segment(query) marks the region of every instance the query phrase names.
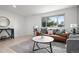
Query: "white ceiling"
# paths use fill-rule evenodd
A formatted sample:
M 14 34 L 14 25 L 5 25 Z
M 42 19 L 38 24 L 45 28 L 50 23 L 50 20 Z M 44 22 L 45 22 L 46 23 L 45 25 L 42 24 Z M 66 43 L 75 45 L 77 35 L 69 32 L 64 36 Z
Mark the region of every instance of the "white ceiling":
M 16 5 L 16 8 L 12 7 L 12 5 L 0 5 L 0 9 L 2 9 L 12 12 L 25 16 L 33 15 L 43 13 L 45 13 L 58 10 L 66 8 L 73 7 L 72 5 Z

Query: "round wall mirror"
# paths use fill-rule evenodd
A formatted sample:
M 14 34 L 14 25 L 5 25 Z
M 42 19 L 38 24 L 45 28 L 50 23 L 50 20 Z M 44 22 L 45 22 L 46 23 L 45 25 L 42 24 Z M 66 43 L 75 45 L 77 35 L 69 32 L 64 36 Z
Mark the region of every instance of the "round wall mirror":
M 0 16 L 0 27 L 5 27 L 9 26 L 10 22 L 8 18 L 3 16 Z

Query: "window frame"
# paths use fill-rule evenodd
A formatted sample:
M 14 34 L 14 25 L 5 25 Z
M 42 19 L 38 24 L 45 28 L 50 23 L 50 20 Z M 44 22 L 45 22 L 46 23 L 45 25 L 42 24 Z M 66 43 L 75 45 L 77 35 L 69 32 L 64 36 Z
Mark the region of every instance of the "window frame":
M 42 17 L 41 21 L 42 19 L 43 21 L 43 18 L 53 17 L 58 16 L 64 16 L 64 24 L 63 28 L 65 25 L 65 14 L 58 14 L 60 15 L 56 15 L 50 16 Z M 47 25 L 47 21 L 49 20 L 45 19 L 46 20 L 46 24 L 45 27 L 49 27 Z M 41 27 L 43 27 L 42 24 L 42 20 L 41 23 Z M 57 24 L 58 22 L 58 17 L 57 19 Z M 58 28 L 58 23 L 57 26 Z

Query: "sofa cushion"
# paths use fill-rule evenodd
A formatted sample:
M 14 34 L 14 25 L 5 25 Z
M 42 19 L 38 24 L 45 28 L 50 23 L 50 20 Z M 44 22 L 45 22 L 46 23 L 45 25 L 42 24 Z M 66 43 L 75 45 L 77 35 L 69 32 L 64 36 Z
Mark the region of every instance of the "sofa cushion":
M 41 32 L 45 34 L 48 34 L 47 28 L 41 28 Z
M 53 30 L 51 29 L 49 29 L 48 32 L 49 35 L 52 35 L 53 34 Z
M 56 33 L 58 30 L 59 29 L 54 29 L 53 32 L 53 34 L 57 34 Z
M 61 34 L 65 33 L 65 29 L 58 29 L 56 33 L 57 35 L 61 35 Z

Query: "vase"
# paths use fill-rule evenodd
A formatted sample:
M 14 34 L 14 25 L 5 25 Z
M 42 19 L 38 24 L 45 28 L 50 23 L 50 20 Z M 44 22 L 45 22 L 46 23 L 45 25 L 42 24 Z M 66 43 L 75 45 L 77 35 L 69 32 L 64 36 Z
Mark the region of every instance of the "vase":
M 41 36 L 41 39 L 43 39 L 43 36 Z

